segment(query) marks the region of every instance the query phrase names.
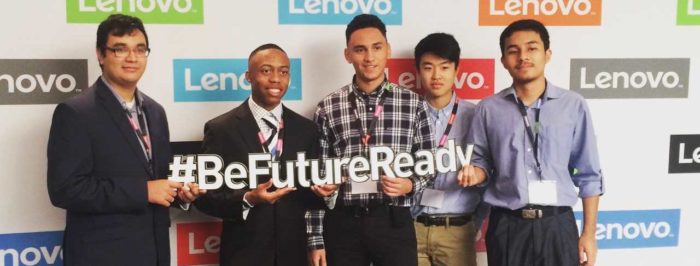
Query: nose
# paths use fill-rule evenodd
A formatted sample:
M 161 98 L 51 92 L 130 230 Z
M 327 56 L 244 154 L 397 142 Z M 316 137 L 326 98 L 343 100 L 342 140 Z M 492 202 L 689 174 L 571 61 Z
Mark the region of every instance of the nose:
M 525 51 L 524 49 L 519 52 L 519 60 L 522 61 L 529 61 L 529 57 L 527 56 L 526 49 Z
M 278 71 L 272 71 L 272 73 L 270 75 L 270 82 L 277 83 L 281 82 L 280 81 L 280 77 L 281 73 Z
M 128 49 L 128 53 L 125 59 L 128 61 L 132 61 L 132 62 L 137 60 L 136 51 L 133 49 Z
M 438 80 L 442 78 L 442 74 L 439 68 L 434 68 L 432 71 L 431 79 L 434 80 Z
M 372 49 L 368 49 L 364 59 L 367 62 L 372 62 L 375 58 L 375 53 Z

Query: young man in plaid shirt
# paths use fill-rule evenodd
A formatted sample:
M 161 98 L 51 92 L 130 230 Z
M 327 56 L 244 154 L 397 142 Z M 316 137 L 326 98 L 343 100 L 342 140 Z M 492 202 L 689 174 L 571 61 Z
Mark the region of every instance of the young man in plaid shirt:
M 353 65 L 355 73 L 351 83 L 332 93 L 319 103 L 314 118 L 320 131 L 321 159 L 332 158 L 350 158 L 356 156 L 369 157 L 369 147 L 381 146 L 389 147 L 396 153 L 402 152 L 413 153 L 419 150 L 431 150 L 433 146 L 431 133 L 423 99 L 418 95 L 386 80 L 384 71 L 391 49 L 386 37 L 386 27 L 380 19 L 373 15 L 363 14 L 355 17 L 348 25 L 346 31 L 347 47 L 344 54 L 347 62 Z M 413 204 L 412 196 L 423 189 L 431 180 L 433 176 L 392 177 L 381 174 L 380 181 L 355 182 L 347 177 L 347 171 L 343 171 L 346 182 L 340 185 L 317 185 L 312 188 L 316 194 L 325 198 L 328 210 L 307 212 L 307 230 L 310 261 L 315 265 L 388 265 L 416 265 L 416 239 L 410 209 Z

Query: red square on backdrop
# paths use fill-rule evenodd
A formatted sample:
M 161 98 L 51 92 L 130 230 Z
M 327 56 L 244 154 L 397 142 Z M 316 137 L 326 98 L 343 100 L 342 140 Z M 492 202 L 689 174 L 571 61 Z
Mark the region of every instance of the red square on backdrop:
M 195 223 L 180 223 L 176 225 L 177 265 L 179 266 L 192 265 L 213 264 L 217 265 L 219 262 L 220 238 L 222 227 L 222 222 L 199 222 Z
M 455 79 L 454 88 L 458 98 L 470 100 L 479 100 L 494 94 L 494 83 L 495 59 L 460 59 L 460 67 Z M 387 63 L 386 73 L 389 81 L 412 90 L 420 94 L 423 92 L 416 69 L 414 59 L 407 59 L 399 58 L 397 59 L 389 59 Z

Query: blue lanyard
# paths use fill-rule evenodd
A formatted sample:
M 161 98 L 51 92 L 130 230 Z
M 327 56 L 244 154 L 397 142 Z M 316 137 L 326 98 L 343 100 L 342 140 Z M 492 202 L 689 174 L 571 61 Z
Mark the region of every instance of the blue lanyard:
M 534 130 L 527 114 L 527 108 L 524 104 L 518 97 L 514 95 L 524 122 L 526 128 L 527 134 L 533 149 L 533 152 L 536 163 L 537 169 L 539 173 L 541 179 L 541 166 L 540 162 L 538 158 L 538 141 L 539 133 L 540 115 L 540 111 L 542 103 L 542 96 L 537 100 L 535 110 L 535 125 Z

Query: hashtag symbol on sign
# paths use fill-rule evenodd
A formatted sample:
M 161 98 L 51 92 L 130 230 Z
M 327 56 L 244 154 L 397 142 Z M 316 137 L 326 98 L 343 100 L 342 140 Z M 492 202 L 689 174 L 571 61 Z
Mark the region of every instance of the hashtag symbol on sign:
M 168 178 L 173 181 L 178 182 L 188 183 L 195 182 L 194 172 L 197 168 L 195 155 L 188 155 L 184 156 L 178 155 L 173 156 L 173 162 L 169 166 L 170 174 Z

